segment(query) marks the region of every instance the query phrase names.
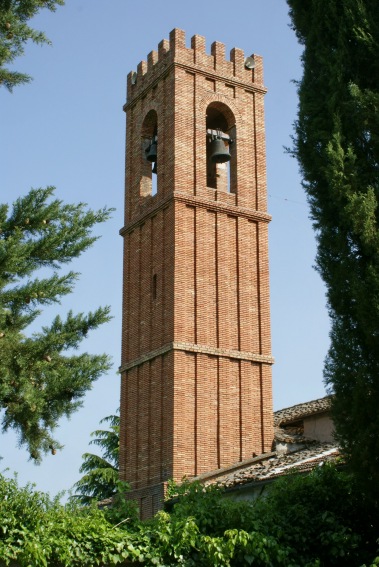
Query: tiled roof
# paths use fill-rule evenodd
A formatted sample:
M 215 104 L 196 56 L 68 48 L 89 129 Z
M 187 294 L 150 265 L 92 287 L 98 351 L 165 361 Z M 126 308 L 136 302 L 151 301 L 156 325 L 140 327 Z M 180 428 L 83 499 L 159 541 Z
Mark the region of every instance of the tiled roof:
M 338 447 L 330 443 L 315 443 L 298 450 L 294 452 L 281 455 L 277 454 L 271 454 L 267 458 L 262 454 L 262 459 L 232 472 L 225 471 L 225 473 L 212 480 L 228 488 L 255 482 L 270 481 L 291 471 L 302 472 L 307 472 L 319 465 L 323 463 L 336 461 L 340 455 Z
M 274 412 L 275 436 L 275 442 L 283 444 L 292 445 L 292 451 L 286 453 L 274 452 L 263 454 L 225 468 L 214 471 L 197 477 L 201 482 L 208 484 L 216 482 L 230 489 L 251 483 L 270 481 L 291 471 L 306 472 L 325 462 L 337 461 L 340 457 L 339 449 L 336 443 L 322 442 L 305 437 L 302 421 L 305 417 L 328 412 L 330 408 L 331 396 L 300 404 Z
M 304 418 L 305 417 L 325 412 L 330 410 L 331 400 L 331 396 L 328 396 L 315 400 L 299 404 L 286 408 L 274 412 L 274 425 L 278 427 L 295 422 Z
M 279 427 L 275 427 L 274 433 L 275 437 L 275 443 L 288 443 L 292 444 L 305 443 L 311 443 L 315 441 L 308 438 L 303 435 L 301 431 L 293 432 L 292 430 L 288 431 L 283 429 Z

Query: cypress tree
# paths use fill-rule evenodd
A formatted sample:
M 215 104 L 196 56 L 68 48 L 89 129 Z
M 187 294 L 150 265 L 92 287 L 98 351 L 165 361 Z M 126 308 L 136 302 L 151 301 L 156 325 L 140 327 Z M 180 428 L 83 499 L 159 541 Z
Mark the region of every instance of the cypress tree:
M 298 118 L 296 122 L 293 153 L 298 158 L 318 243 L 316 266 L 326 285 L 328 306 L 331 319 L 331 344 L 326 360 L 324 375 L 329 390 L 334 393 L 334 417 L 337 436 L 356 473 L 377 496 L 379 492 L 379 293 L 379 232 L 378 228 L 379 170 L 379 3 L 375 0 L 288 0 L 293 27 L 303 47 L 303 76 L 298 86 L 299 98 Z

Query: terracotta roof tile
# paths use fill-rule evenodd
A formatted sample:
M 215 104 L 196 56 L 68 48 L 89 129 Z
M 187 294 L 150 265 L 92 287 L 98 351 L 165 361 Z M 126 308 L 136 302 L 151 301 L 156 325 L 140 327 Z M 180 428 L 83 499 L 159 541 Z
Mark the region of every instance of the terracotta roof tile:
M 281 455 L 277 454 L 266 459 L 229 473 L 221 474 L 215 479 L 214 477 L 211 482 L 216 482 L 227 488 L 248 483 L 272 480 L 280 476 L 283 476 L 291 471 L 302 472 L 307 472 L 311 470 L 321 463 L 336 461 L 340 456 L 339 448 L 335 444 L 329 443 L 315 443 L 310 446 L 305 447 L 294 452 Z
M 291 471 L 308 472 L 321 463 L 337 461 L 340 457 L 339 447 L 335 443 L 321 442 L 305 437 L 302 421 L 305 417 L 327 412 L 330 410 L 331 396 L 327 396 L 323 398 L 285 408 L 274 413 L 275 435 L 275 442 L 293 446 L 298 445 L 297 449 L 286 453 L 274 452 L 260 455 L 240 463 L 199 476 L 197 479 L 206 484 L 217 483 L 229 488 L 255 482 L 270 481 Z
M 299 404 L 286 408 L 274 412 L 274 426 L 279 427 L 300 420 L 307 416 L 325 412 L 330 410 L 332 396 L 328 396 L 315 400 Z

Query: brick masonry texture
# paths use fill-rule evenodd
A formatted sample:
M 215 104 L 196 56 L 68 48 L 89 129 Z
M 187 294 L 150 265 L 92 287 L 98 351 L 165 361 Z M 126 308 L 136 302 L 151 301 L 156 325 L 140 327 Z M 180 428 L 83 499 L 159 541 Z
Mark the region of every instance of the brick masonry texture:
M 149 516 L 160 504 L 167 479 L 196 476 L 270 450 L 273 438 L 268 252 L 268 222 L 266 195 L 265 136 L 263 100 L 265 92 L 261 57 L 254 55 L 255 69 L 245 70 L 243 51 L 234 48 L 227 62 L 223 43 L 213 42 L 210 55 L 205 53 L 205 38 L 195 35 L 187 49 L 184 31 L 176 29 L 138 66 L 137 72 L 128 74 L 127 101 L 124 107 L 127 119 L 126 138 L 125 223 L 120 232 L 124 239 L 123 326 L 122 333 L 120 467 L 121 478 L 132 484 L 131 497 L 139 499 L 142 516 Z M 216 127 L 219 122 L 232 140 L 230 165 L 211 165 L 207 129 Z M 151 168 L 144 151 L 153 137 L 157 136 L 157 190 L 154 195 Z

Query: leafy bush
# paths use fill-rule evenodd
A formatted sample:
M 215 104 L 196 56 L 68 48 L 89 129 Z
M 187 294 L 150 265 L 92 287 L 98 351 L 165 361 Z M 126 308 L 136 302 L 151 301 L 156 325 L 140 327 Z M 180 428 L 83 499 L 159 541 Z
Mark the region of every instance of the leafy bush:
M 141 523 L 133 515 L 133 510 L 121 495 L 125 487 L 121 484 L 116 506 L 109 510 L 100 510 L 96 505 L 81 507 L 75 502 L 62 506 L 57 498 L 52 499 L 30 486 L 20 489 L 16 479 L 9 480 L 0 475 L 0 565 L 17 565 L 21 567 L 107 566 L 139 563 L 147 566 L 222 567 L 362 567 L 379 565 L 377 542 L 379 524 L 376 511 L 370 502 L 365 501 L 352 478 L 346 473 L 324 465 L 306 477 L 300 475 L 287 477 L 272 484 L 266 496 L 254 503 L 246 501 L 238 502 L 225 498 L 220 487 L 185 482 L 180 486 L 171 485 L 170 495 L 176 497 L 171 510 L 158 513 L 151 521 Z
M 254 503 L 245 501 L 238 502 L 222 497 L 222 489 L 215 486 L 205 487 L 198 483 L 184 483 L 178 487 L 172 484 L 168 494 L 176 500 L 171 513 L 158 515 L 152 524 L 151 539 L 164 565 L 177 565 L 182 561 L 183 565 L 218 566 L 240 566 L 247 565 L 307 567 L 326 566 L 359 567 L 366 561 L 369 566 L 377 553 L 378 522 L 375 507 L 363 498 L 353 478 L 347 473 L 326 465 L 318 468 L 309 475 L 298 475 L 288 476 L 273 483 L 265 496 Z
M 277 481 L 273 484 L 266 498 L 258 501 L 255 507 L 255 513 L 259 521 L 259 529 L 264 533 L 269 534 L 283 545 L 292 549 L 291 557 L 300 565 L 307 565 L 316 559 L 320 561 L 319 565 L 332 566 L 356 567 L 371 559 L 375 553 L 378 523 L 375 519 L 375 511 L 371 503 L 364 500 L 356 485 L 352 476 L 331 466 L 325 465 L 316 469 L 308 476 L 291 475 Z
M 143 538 L 116 528 L 106 519 L 106 515 L 95 506 L 84 508 L 72 503 L 65 506 L 60 504 L 58 498 L 50 499 L 48 495 L 35 491 L 32 484 L 20 489 L 16 479 L 7 479 L 0 475 L 0 563 L 8 565 L 14 562 L 22 567 L 73 566 L 77 565 L 86 566 L 102 564 L 115 565 L 126 560 L 139 561 L 144 558 L 145 547 Z

